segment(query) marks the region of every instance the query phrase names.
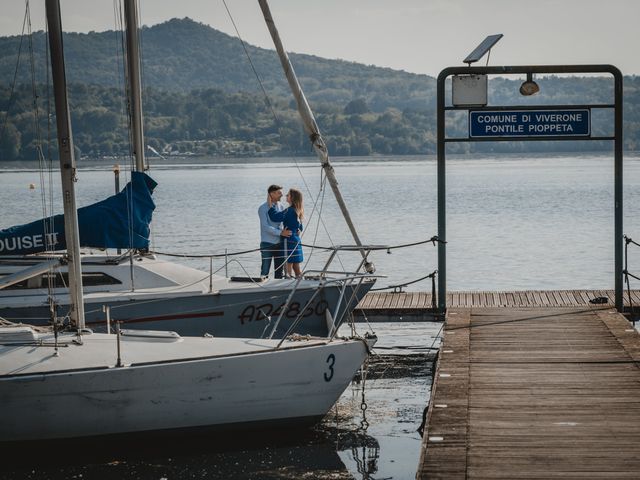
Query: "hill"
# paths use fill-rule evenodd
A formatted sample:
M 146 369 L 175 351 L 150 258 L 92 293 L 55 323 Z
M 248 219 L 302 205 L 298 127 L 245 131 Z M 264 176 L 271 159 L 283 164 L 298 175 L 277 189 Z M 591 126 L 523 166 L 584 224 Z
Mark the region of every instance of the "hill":
M 201 23 L 186 18 L 172 20 L 150 27 L 143 27 L 141 31 L 142 59 L 145 85 L 160 90 L 186 92 L 196 89 L 217 88 L 229 93 L 244 92 L 259 93 L 259 87 L 243 49 L 240 40 Z M 360 97 L 365 98 L 370 108 L 378 112 L 392 106 L 399 108 L 423 106 L 434 99 L 435 79 L 426 76 L 339 60 L 329 60 L 314 56 L 301 54 L 291 54 L 292 62 L 310 100 L 343 104 Z M 64 35 L 67 76 L 69 82 L 116 87 L 121 83 L 121 32 L 108 31 L 84 33 L 68 33 Z M 289 91 L 275 51 L 246 45 L 254 65 L 270 95 L 289 96 Z M 13 77 L 20 40 L 20 36 L 0 37 L 0 84 L 9 85 Z M 38 79 L 44 79 L 46 70 L 45 32 L 37 32 L 33 34 L 34 56 Z M 30 74 L 28 68 L 21 68 L 18 79 L 20 83 L 30 83 Z
M 145 127 L 148 143 L 158 151 L 215 155 L 239 155 L 312 154 L 304 136 L 279 62 L 274 51 L 247 45 L 247 49 L 269 96 L 278 119 L 267 105 L 239 40 L 186 17 L 142 29 L 142 45 Z M 435 78 L 339 60 L 330 60 L 303 54 L 292 54 L 291 58 L 332 154 L 338 155 L 401 154 L 434 154 L 436 145 Z M 84 156 L 120 155 L 129 151 L 122 73 L 122 32 L 65 33 L 67 78 L 70 83 L 69 94 L 76 145 Z M 32 35 L 34 62 L 39 93 L 40 124 L 35 124 L 27 42 L 23 40 L 21 61 L 16 69 L 21 37 L 0 37 L 0 160 L 34 159 L 38 127 L 46 133 L 46 39 L 44 31 Z M 551 76 L 537 79 L 542 89 L 535 97 L 523 97 L 517 92 L 521 81 L 492 77 L 489 86 L 490 104 L 568 104 L 611 103 L 612 81 L 603 77 L 568 78 Z M 611 149 L 609 142 L 555 142 L 503 143 L 487 142 L 478 144 L 464 143 L 450 144 L 449 149 L 452 153 L 480 152 L 561 151 Z M 640 150 L 640 77 L 625 77 L 625 149 Z M 611 134 L 611 116 L 594 114 L 593 134 Z M 463 135 L 467 126 L 464 117 L 447 124 L 449 134 Z M 15 72 L 18 84 L 13 95 L 10 91 Z

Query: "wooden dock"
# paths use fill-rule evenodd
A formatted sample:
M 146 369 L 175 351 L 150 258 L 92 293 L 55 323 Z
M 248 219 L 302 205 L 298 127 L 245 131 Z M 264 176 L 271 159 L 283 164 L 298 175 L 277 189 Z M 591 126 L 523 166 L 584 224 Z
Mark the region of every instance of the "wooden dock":
M 607 305 L 615 305 L 615 299 L 613 290 L 562 290 L 540 291 L 481 291 L 449 292 L 447 296 L 447 306 L 454 308 L 462 307 L 473 308 L 487 308 L 498 307 L 521 308 L 563 307 L 584 307 L 593 306 L 591 301 L 598 298 L 607 299 Z M 407 321 L 434 320 L 434 314 L 431 292 L 369 292 L 360 302 L 355 312 L 356 318 L 364 319 L 365 315 L 369 321 L 394 321 L 403 320 Z M 640 290 L 631 290 L 631 303 L 637 307 L 640 313 Z M 629 297 L 626 291 L 623 299 L 625 306 L 629 307 Z
M 626 319 L 610 307 L 591 305 L 582 294 L 554 295 L 552 301 L 564 304 L 555 308 L 454 308 L 449 310 L 444 326 L 443 342 L 437 367 L 417 475 L 419 479 L 448 479 L 501 478 L 505 479 L 600 478 L 605 479 L 640 478 L 640 336 Z M 542 297 L 529 292 L 518 293 L 518 301 L 540 301 Z M 573 301 L 586 300 L 580 307 L 564 305 Z M 498 294 L 499 303 L 511 300 Z

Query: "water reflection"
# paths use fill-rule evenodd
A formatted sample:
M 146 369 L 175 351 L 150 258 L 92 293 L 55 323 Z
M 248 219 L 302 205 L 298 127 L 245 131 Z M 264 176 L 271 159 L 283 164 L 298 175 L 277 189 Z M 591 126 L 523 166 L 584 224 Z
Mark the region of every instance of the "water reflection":
M 161 441 L 147 439 L 145 443 L 113 445 L 94 443 L 91 449 L 73 447 L 50 454 L 41 450 L 33 449 L 11 457 L 13 466 L 3 469 L 0 478 L 5 479 L 119 478 L 158 479 L 206 478 L 211 479 L 247 479 L 352 478 L 338 452 L 342 449 L 356 452 L 360 449 L 378 449 L 377 440 L 361 432 L 341 432 L 314 429 L 304 430 L 247 432 L 245 436 L 224 434 L 223 438 L 211 436 L 202 436 Z M 335 444 L 332 437 L 340 437 L 341 443 Z M 370 472 L 375 470 L 375 466 L 368 466 Z
M 407 355 L 384 355 L 374 356 L 369 364 L 364 385 L 364 405 L 361 384 L 361 378 L 357 377 L 349 389 L 340 399 L 336 406 L 334 415 L 326 417 L 320 427 L 326 430 L 338 425 L 343 431 L 358 432 L 366 432 L 366 436 L 375 440 L 375 443 L 362 442 L 359 448 L 338 448 L 339 455 L 353 478 L 362 479 L 397 478 L 395 479 L 414 478 L 420 450 L 421 438 L 417 431 L 422 419 L 422 414 L 427 401 L 431 382 L 431 368 L 433 356 L 429 354 Z

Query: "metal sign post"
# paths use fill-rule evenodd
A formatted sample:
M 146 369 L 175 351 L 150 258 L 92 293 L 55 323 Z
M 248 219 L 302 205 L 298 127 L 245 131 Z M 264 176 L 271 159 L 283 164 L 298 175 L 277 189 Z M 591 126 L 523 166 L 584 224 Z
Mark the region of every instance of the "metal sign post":
M 440 73 L 437 80 L 437 167 L 438 207 L 438 250 L 438 309 L 443 314 L 447 308 L 446 263 L 446 144 L 450 142 L 505 141 L 525 141 L 610 140 L 614 142 L 614 244 L 615 308 L 621 312 L 623 308 L 623 146 L 622 105 L 623 79 L 621 71 L 612 65 L 562 65 L 558 66 L 522 66 L 448 67 Z M 530 84 L 533 74 L 582 74 L 587 73 L 604 73 L 612 75 L 614 83 L 614 104 L 567 105 L 503 106 L 488 106 L 484 103 L 445 105 L 445 83 L 448 77 L 455 75 L 471 76 L 526 74 Z M 445 130 L 445 115 L 448 110 L 465 110 L 469 112 L 469 131 L 467 137 L 447 137 Z M 591 114 L 594 109 L 614 109 L 614 136 L 591 136 Z

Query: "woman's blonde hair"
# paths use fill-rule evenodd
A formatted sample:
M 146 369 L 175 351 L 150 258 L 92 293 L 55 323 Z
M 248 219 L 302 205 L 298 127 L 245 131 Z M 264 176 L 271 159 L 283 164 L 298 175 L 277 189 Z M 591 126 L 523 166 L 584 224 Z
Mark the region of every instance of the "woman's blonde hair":
M 297 215 L 300 221 L 302 221 L 304 217 L 304 213 L 303 198 L 302 192 L 292 187 L 289 191 L 292 206 L 296 212 Z

